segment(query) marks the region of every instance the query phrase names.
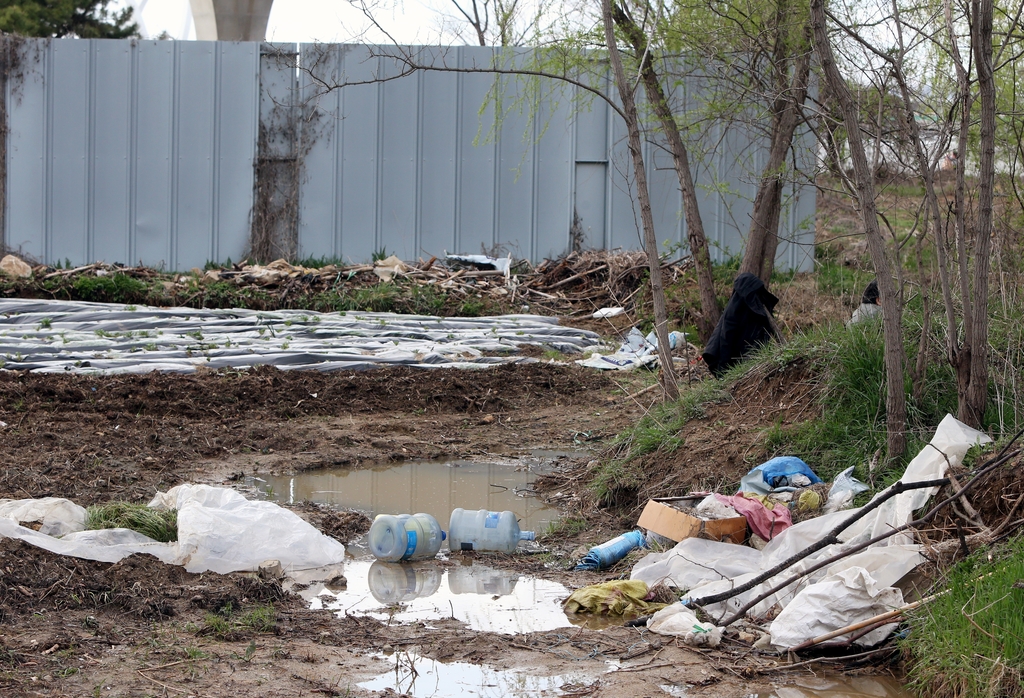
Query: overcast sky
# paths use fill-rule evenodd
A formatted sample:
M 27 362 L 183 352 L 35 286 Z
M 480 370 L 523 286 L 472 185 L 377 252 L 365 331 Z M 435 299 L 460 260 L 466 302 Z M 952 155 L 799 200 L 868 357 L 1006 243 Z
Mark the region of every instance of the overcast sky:
M 387 41 L 384 36 L 373 30 L 358 6 L 344 0 L 275 0 L 267 31 L 267 40 L 285 42 L 308 42 Z M 451 18 L 454 7 L 449 0 L 399 0 L 388 9 L 378 9 L 375 14 L 379 21 L 398 42 L 411 44 L 462 43 L 457 34 L 462 27 Z M 196 39 L 188 0 L 121 0 L 137 7 L 136 18 L 145 37 L 155 37 L 164 32 L 176 39 Z

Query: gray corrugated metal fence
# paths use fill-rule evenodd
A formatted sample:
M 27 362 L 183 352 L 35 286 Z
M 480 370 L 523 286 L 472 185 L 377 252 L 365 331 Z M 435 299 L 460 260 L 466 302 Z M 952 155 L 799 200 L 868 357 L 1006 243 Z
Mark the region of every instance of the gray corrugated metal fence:
M 262 73 L 259 43 L 74 40 L 37 40 L 23 44 L 20 79 L 9 82 L 7 246 L 44 261 L 145 263 L 177 270 L 242 256 L 249 250 L 250 234 L 274 237 L 276 248 L 299 257 L 333 257 L 362 262 L 381 249 L 407 259 L 454 252 L 504 251 L 536 261 L 568 251 L 575 213 L 579 218 L 585 247 L 638 249 L 639 245 L 623 123 L 602 100 L 575 109 L 572 88 L 549 83 L 537 86 L 501 77 L 503 113 L 497 121 L 487 96 L 496 80 L 492 74 L 449 69 L 490 66 L 498 48 L 411 49 L 420 61 L 445 69 L 403 75 L 404 61 L 368 46 L 293 45 L 265 47 Z M 697 173 L 704 223 L 718 259 L 740 252 L 765 147 L 740 128 L 712 125 L 702 137 L 717 144 Z M 649 142 L 650 185 L 659 240 L 686 246 L 680 196 L 669 153 Z M 814 188 L 790 186 L 778 260 L 783 268 L 810 269 L 813 258 Z M 521 90 L 543 90 L 537 113 L 519 108 Z M 797 156 L 811 159 L 814 146 L 807 135 Z M 304 70 L 289 69 L 283 57 L 296 55 Z M 518 49 L 502 61 L 526 60 L 525 50 Z M 324 92 L 323 84 L 348 83 L 347 87 Z
M 25 41 L 19 80 L 9 80 L 8 195 L 5 244 L 50 264 L 67 259 L 74 265 L 99 260 L 128 263 L 139 261 L 178 270 L 240 253 L 248 242 L 258 110 L 258 44 L 200 42 L 81 40 Z

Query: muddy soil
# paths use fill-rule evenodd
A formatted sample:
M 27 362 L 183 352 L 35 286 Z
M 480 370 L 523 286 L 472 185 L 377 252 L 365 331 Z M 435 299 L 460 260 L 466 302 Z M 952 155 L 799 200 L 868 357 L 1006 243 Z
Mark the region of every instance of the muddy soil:
M 146 695 L 249 696 L 374 695 L 358 683 L 430 660 L 525 672 L 526 676 L 554 676 L 564 695 L 668 695 L 663 685 L 705 696 L 736 696 L 765 692 L 800 672 L 779 672 L 779 658 L 762 657 L 732 637 L 717 651 L 699 651 L 635 628 L 568 629 L 514 636 L 472 631 L 453 617 L 411 626 L 309 609 L 306 601 L 252 575 L 190 574 L 146 556 L 134 556 L 114 565 L 59 557 L 13 540 L 0 540 L 0 694 L 7 696 L 133 696 Z M 0 447 L 6 459 L 0 472 L 0 498 L 63 496 L 85 505 L 115 500 L 146 501 L 156 492 L 186 481 L 242 486 L 244 475 L 427 458 L 473 458 L 522 455 L 539 448 L 580 451 L 579 468 L 605 442 L 642 414 L 651 395 L 630 398 L 652 382 L 651 375 L 609 376 L 562 364 L 538 363 L 475 371 L 389 369 L 351 374 L 285 373 L 269 367 L 248 372 L 99 377 L 3 373 L 0 381 Z M 602 574 L 566 572 L 573 548 L 620 533 L 617 517 L 592 512 L 587 529 L 570 537 L 544 541 L 548 556 L 493 556 L 488 563 L 577 587 L 621 575 L 626 566 Z M 366 517 L 300 504 L 296 510 L 326 533 L 346 543 L 367 529 Z M 757 432 L 751 427 L 734 435 L 737 450 Z M 751 424 L 777 418 L 751 407 Z M 696 428 L 717 429 L 713 413 Z M 566 499 L 566 492 L 551 492 L 554 502 Z M 678 465 L 665 462 L 666 474 Z

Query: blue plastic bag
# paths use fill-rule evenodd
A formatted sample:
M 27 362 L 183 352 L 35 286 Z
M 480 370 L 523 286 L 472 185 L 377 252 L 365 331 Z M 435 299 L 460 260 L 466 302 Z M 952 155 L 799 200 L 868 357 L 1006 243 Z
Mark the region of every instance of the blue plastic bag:
M 805 486 L 822 482 L 806 463 L 797 457 L 787 456 L 773 458 L 755 468 L 742 478 L 739 491 L 766 494 L 772 491 L 790 491 L 800 486 Z M 798 479 L 794 483 L 794 476 L 803 476 L 810 482 L 805 484 Z

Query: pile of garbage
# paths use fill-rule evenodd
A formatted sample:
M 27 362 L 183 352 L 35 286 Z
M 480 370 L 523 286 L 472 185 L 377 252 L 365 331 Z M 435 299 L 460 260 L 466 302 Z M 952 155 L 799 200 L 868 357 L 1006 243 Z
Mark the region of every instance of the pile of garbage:
M 725 627 L 737 622 L 757 629 L 755 647 L 795 650 L 826 643 L 872 646 L 884 641 L 898 625 L 900 615 L 922 601 L 906 603 L 898 583 L 923 562 L 922 545 L 914 537 L 914 526 L 928 519 L 914 519 L 941 486 L 949 483 L 946 472 L 961 463 L 970 447 L 991 442 L 989 437 L 947 415 L 926 447 L 910 462 L 901 480 L 877 494 L 864 507 L 849 509 L 856 494 L 869 488 L 852 477 L 852 468 L 842 473 L 827 490 L 807 464 L 794 457 L 775 458 L 753 469 L 742 481 L 739 492 L 732 495 L 708 493 L 649 501 L 637 523 L 641 529 L 595 549 L 612 555 L 588 554 L 577 569 L 601 569 L 623 558 L 632 548 L 672 545 L 666 552 L 651 552 L 634 564 L 628 581 L 576 592 L 592 600 L 625 591 L 642 600 L 649 591 L 666 585 L 680 595 L 682 601 L 665 606 L 646 619 L 647 628 L 657 633 L 678 636 L 688 644 L 717 646 Z M 806 519 L 794 524 L 793 516 L 806 514 Z

